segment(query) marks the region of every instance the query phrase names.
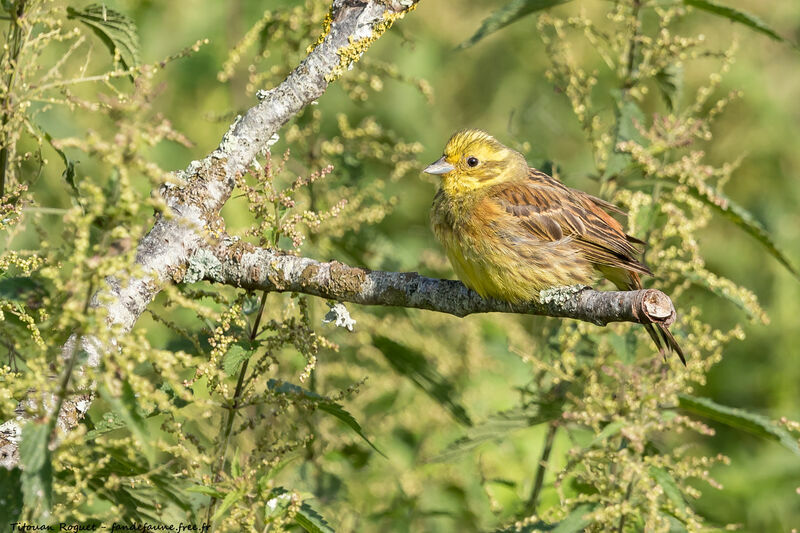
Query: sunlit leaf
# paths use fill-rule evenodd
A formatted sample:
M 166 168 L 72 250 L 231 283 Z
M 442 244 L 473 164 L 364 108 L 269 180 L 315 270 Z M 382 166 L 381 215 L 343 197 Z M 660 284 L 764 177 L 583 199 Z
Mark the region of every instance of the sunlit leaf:
M 786 42 L 786 40 L 769 27 L 762 21 L 758 18 L 750 14 L 721 4 L 710 0 L 683 0 L 684 4 L 713 14 L 744 25 L 749 27 L 754 30 L 762 33 L 777 41 Z
M 312 507 L 307 502 L 303 502 L 294 518 L 296 523 L 309 533 L 334 533 L 335 531 L 323 517 Z
M 450 412 L 455 419 L 465 425 L 473 425 L 465 409 L 455 400 L 456 392 L 452 384 L 447 381 L 427 360 L 424 355 L 406 346 L 400 344 L 386 337 L 375 335 L 373 339 L 373 345 L 385 356 L 387 361 L 400 373 L 412 380 L 416 385 Z
M 590 444 L 592 446 L 599 444 L 611 437 L 617 435 L 626 424 L 625 420 L 617 420 L 606 425 L 595 437 Z
M 746 293 L 732 289 L 727 283 L 714 283 L 710 282 L 709 276 L 714 276 L 706 272 L 700 273 L 693 271 L 689 271 L 684 274 L 685 279 L 697 286 L 702 288 L 721 298 L 730 302 L 743 311 L 744 311 L 749 319 L 760 319 L 766 323 L 767 319 L 764 310 L 752 302 L 748 301 L 743 297 Z M 710 279 L 717 279 L 713 277 Z
M 237 490 L 229 493 L 224 497 L 219 507 L 212 517 L 212 521 L 215 521 L 224 516 L 231 507 L 243 498 L 244 494 L 242 491 Z
M 774 423 L 767 417 L 740 409 L 718 404 L 709 399 L 682 394 L 679 397 L 679 406 L 682 410 L 711 419 L 737 429 L 743 430 L 760 437 L 778 442 L 785 448 L 800 456 L 800 447 L 797 441 L 788 431 Z
M 239 344 L 234 344 L 229 348 L 222 361 L 222 366 L 223 370 L 227 376 L 231 376 L 237 373 L 243 362 L 249 359 L 252 354 L 252 351 L 247 349 Z
M 88 431 L 84 437 L 84 441 L 91 441 L 102 435 L 118 429 L 126 427 L 126 423 L 119 415 L 114 412 L 107 412 L 102 415 L 101 421 L 94 423 L 94 429 Z
M 355 432 L 371 447 L 377 452 L 386 458 L 385 454 L 373 444 L 363 431 L 362 427 L 354 417 L 339 404 L 316 393 L 293 384 L 272 379 L 270 379 L 267 384 L 268 388 L 276 394 L 293 395 L 311 402 L 320 410 L 332 415 L 341 421 Z
M 538 11 L 552 7 L 556 5 L 569 2 L 571 0 L 513 0 L 494 12 L 484 20 L 478 30 L 470 38 L 459 45 L 459 48 L 466 48 L 471 46 L 488 35 L 526 16 Z
M 650 476 L 660 485 L 668 499 L 679 509 L 683 509 L 686 508 L 686 502 L 680 489 L 677 483 L 671 474 L 664 469 L 654 466 L 649 469 Z
M 187 492 L 196 493 L 207 495 L 219 499 L 224 497 L 225 493 L 218 490 L 212 487 L 200 485 L 193 485 L 186 489 Z
M 753 217 L 753 215 L 720 192 L 708 185 L 703 184 L 699 187 L 689 187 L 690 193 L 714 209 L 753 237 L 795 277 L 800 279 L 800 274 L 783 252 L 777 246 L 761 223 Z
M 140 45 L 136 26 L 132 19 L 121 13 L 100 4 L 92 4 L 82 9 L 76 9 L 72 7 L 67 7 L 68 18 L 75 19 L 89 26 L 107 47 L 113 56 L 117 50 L 124 69 L 128 69 L 139 65 L 139 53 Z

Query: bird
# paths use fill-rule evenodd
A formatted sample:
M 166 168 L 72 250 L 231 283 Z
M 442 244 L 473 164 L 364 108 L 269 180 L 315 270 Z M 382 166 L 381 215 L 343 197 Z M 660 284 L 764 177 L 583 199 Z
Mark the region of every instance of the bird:
M 625 214 L 613 204 L 582 191 L 568 187 L 550 175 L 530 167 L 522 154 L 506 146 L 486 132 L 476 129 L 465 129 L 455 133 L 446 144 L 442 157 L 424 169 L 425 173 L 439 176 L 441 181 L 431 209 L 431 226 L 459 279 L 480 295 L 516 304 L 538 299 L 540 291 L 557 286 L 590 285 L 598 277 L 609 279 L 619 290 L 637 290 L 642 288 L 641 275 L 654 275 L 641 259 L 645 242 L 625 233 L 623 227 L 610 213 Z M 665 324 L 649 323 L 643 325 L 665 359 L 668 351 L 676 353 L 685 366 L 686 362 L 682 349 Z

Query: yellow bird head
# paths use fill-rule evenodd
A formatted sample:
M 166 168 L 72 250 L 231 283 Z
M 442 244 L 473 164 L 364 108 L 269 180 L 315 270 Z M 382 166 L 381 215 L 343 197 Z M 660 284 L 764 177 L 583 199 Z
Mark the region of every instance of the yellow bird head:
M 441 158 L 423 170 L 427 173 L 441 176 L 443 189 L 446 194 L 456 195 L 473 191 L 499 182 L 512 180 L 527 175 L 527 163 L 523 155 L 507 147 L 485 132 L 475 129 L 467 129 L 455 133 L 448 142 Z

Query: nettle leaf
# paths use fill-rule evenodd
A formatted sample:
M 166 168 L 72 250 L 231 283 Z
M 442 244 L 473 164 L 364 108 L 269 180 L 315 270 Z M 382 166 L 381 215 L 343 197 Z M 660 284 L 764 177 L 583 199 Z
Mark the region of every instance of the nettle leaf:
M 0 279 L 0 299 L 34 305 L 42 299 L 46 293 L 43 287 L 39 282 L 32 278 L 23 276 L 4 278 Z
M 113 56 L 118 53 L 123 67 L 127 69 L 133 68 L 139 64 L 139 54 L 140 44 L 136 26 L 132 19 L 121 13 L 107 7 L 103 4 L 92 4 L 83 9 L 67 8 L 67 17 L 79 21 L 89 26 L 107 47 Z
M 707 275 L 701 275 L 695 271 L 689 271 L 684 273 L 685 279 L 697 286 L 704 289 L 717 296 L 731 303 L 744 312 L 749 319 L 753 320 L 760 318 L 766 322 L 764 311 L 759 307 L 754 307 L 752 302 L 747 301 L 742 297 L 742 293 L 737 291 L 731 291 L 728 285 L 717 283 L 710 283 Z
M 114 413 L 120 417 L 136 440 L 139 445 L 140 451 L 147 460 L 149 465 L 154 465 L 156 458 L 156 450 L 151 444 L 151 435 L 144 417 L 136 399 L 135 394 L 129 382 L 126 380 L 122 382 L 121 396 L 116 396 L 112 393 L 107 383 L 102 383 L 98 388 L 101 397 L 105 399 L 113 409 Z
M 215 488 L 209 486 L 199 485 L 193 485 L 187 488 L 186 487 L 186 492 L 203 494 L 211 497 L 219 499 L 224 498 L 225 493 Z
M 520 528 L 516 524 L 505 528 L 496 530 L 495 533 L 536 533 L 540 532 L 561 533 L 578 533 L 583 531 L 590 524 L 590 520 L 584 517 L 593 510 L 593 506 L 587 504 L 583 504 L 572 510 L 562 521 L 555 523 L 548 523 L 541 521 L 524 525 Z
M 797 440 L 788 431 L 774 423 L 767 417 L 740 409 L 718 404 L 709 399 L 682 394 L 679 397 L 679 406 L 682 410 L 711 419 L 737 429 L 743 430 L 760 437 L 777 442 L 800 457 L 800 447 Z
M 51 452 L 49 448 L 50 437 L 52 430 L 51 424 L 31 422 L 23 426 L 19 451 L 22 470 L 21 479 L 23 498 L 26 508 L 39 508 L 48 512 L 52 504 L 52 486 L 53 476 L 51 460 Z
M 237 373 L 242 364 L 252 356 L 252 350 L 248 349 L 237 343 L 231 346 L 223 358 L 222 365 L 223 370 L 227 376 L 231 376 Z
M 745 12 L 726 6 L 710 0 L 683 0 L 684 4 L 693 7 L 747 26 L 754 30 L 764 34 L 777 41 L 782 42 L 787 42 L 787 40 L 778 34 L 758 18 Z
M 540 404 L 499 412 L 491 416 L 484 422 L 468 429 L 466 435 L 453 442 L 442 452 L 427 462 L 433 463 L 450 461 L 470 452 L 484 443 L 494 441 L 505 438 L 508 434 L 517 430 L 527 428 L 554 420 L 560 417 L 562 411 L 557 403 L 551 404 Z
M 682 493 L 677 483 L 671 474 L 664 469 L 654 466 L 649 468 L 650 477 L 660 485 L 668 499 L 679 509 L 685 509 L 687 505 Z
M 681 95 L 683 82 L 683 70 L 682 66 L 671 64 L 656 73 L 655 80 L 660 92 L 669 111 L 671 112 L 676 108 L 676 104 Z
M 296 523 L 309 533 L 334 533 L 335 529 L 311 506 L 307 502 L 303 502 L 301 505 L 294 518 Z
M 21 514 L 23 506 L 23 496 L 21 488 L 21 479 L 22 471 L 18 468 L 9 469 L 0 468 L 0 515 L 6 520 L 6 524 L 0 524 L 0 531 L 4 531 L 3 527 L 16 521 Z
M 626 97 L 619 91 L 613 91 L 613 96 L 617 104 L 615 112 L 616 121 L 615 130 L 615 140 L 608 157 L 608 161 L 603 177 L 607 178 L 617 174 L 629 166 L 633 160 L 629 154 L 617 151 L 616 146 L 621 142 L 632 140 L 640 144 L 644 143 L 644 139 L 636 126 L 645 126 L 646 118 L 636 102 Z
M 468 426 L 473 425 L 466 410 L 455 398 L 456 394 L 455 387 L 442 376 L 427 360 L 424 355 L 419 352 L 383 336 L 377 335 L 373 337 L 373 345 L 380 351 L 395 370 L 409 378 L 421 389 L 451 413 L 454 418 L 461 423 Z
M 245 493 L 241 490 L 237 490 L 227 494 L 223 499 L 219 507 L 212 517 L 212 521 L 215 521 L 222 517 L 227 513 L 230 508 L 244 497 Z
M 734 202 L 724 194 L 709 185 L 703 184 L 699 187 L 689 187 L 689 192 L 695 197 L 699 199 L 714 209 L 754 238 L 793 275 L 800 280 L 800 274 L 783 252 L 775 243 L 762 224 L 748 211 Z
M 295 396 L 313 403 L 317 409 L 332 415 L 338 419 L 350 428 L 357 434 L 372 448 L 385 458 L 387 456 L 371 442 L 356 419 L 339 404 L 314 392 L 290 383 L 279 381 L 271 378 L 267 383 L 268 389 L 274 393 L 279 394 Z
M 522 18 L 535 12 L 568 2 L 571 0 L 513 0 L 494 12 L 484 20 L 478 30 L 467 40 L 461 43 L 458 48 L 469 48 L 488 35 L 497 31 Z
M 617 420 L 609 423 L 599 432 L 591 442 L 589 446 L 590 447 L 600 444 L 607 440 L 609 438 L 618 434 L 627 424 L 626 420 Z
M 87 432 L 83 439 L 87 442 L 112 431 L 126 427 L 126 423 L 119 415 L 114 412 L 107 412 L 102 415 L 101 421 L 94 423 L 94 429 Z

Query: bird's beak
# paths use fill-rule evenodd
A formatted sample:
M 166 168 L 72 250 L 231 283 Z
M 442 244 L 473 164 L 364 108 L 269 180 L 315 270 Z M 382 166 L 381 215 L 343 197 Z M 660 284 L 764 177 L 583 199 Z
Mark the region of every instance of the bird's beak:
M 434 175 L 443 175 L 455 170 L 455 167 L 449 163 L 445 159 L 445 155 L 442 158 L 431 164 L 426 167 L 423 172 Z

